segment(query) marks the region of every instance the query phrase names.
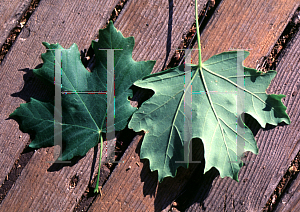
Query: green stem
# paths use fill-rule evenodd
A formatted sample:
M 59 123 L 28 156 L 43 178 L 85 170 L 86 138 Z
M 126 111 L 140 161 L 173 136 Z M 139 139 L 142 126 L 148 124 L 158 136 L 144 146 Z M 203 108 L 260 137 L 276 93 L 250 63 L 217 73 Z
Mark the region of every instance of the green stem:
M 198 14 L 198 7 L 197 0 L 195 0 L 195 11 L 196 27 L 197 41 L 198 45 L 198 49 L 199 53 L 198 62 L 199 67 L 202 68 L 201 52 L 201 48 L 200 35 L 199 29 Z
M 97 179 L 96 186 L 94 190 L 94 193 L 99 193 L 99 191 L 101 196 L 101 189 L 99 189 L 99 184 L 100 174 L 101 162 L 102 158 L 103 144 L 103 138 L 100 132 L 100 141 L 101 139 L 100 148 L 101 146 L 100 150 L 101 148 L 100 152 L 99 163 L 98 174 Z

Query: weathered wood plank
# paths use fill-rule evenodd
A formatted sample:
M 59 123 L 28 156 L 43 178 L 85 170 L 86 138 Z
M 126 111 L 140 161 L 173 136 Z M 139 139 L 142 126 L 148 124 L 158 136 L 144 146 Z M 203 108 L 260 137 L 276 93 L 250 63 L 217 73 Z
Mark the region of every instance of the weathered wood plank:
M 239 174 L 240 183 L 228 178 L 222 179 L 218 177 L 211 181 L 212 186 L 208 188 L 200 182 L 209 180 L 209 174 L 199 177 L 196 183 L 200 184 L 198 188 L 201 192 L 195 193 L 195 199 L 190 202 L 191 205 L 187 211 L 261 211 L 279 182 L 285 173 L 290 163 L 300 149 L 298 142 L 300 136 L 299 131 L 300 127 L 299 116 L 300 96 L 292 96 L 292 90 L 296 88 L 299 83 L 300 73 L 296 70 L 300 67 L 297 65 L 299 50 L 294 48 L 287 57 L 281 59 L 278 65 L 277 70 L 278 74 L 273 80 L 266 93 L 285 94 L 286 96 L 283 101 L 287 108 L 287 112 L 291 119 L 291 125 L 280 126 L 266 130 L 260 129 L 256 136 L 260 154 L 256 155 L 249 153 L 246 160 L 251 162 L 242 168 Z M 299 5 L 299 1 L 252 1 L 251 3 L 247 1 L 243 1 L 236 4 L 231 1 L 224 1 L 220 6 L 218 15 L 209 24 L 202 35 L 204 56 L 205 60 L 214 54 L 233 48 L 251 48 L 250 55 L 245 61 L 245 65 L 256 68 L 256 60 L 270 52 L 272 46 L 278 38 L 292 15 Z M 207 48 L 212 51 L 204 53 Z M 230 14 L 230 10 L 235 11 Z M 220 198 L 215 198 L 217 194 Z
M 4 179 L 11 169 L 15 161 L 19 156 L 29 139 L 28 134 L 21 134 L 18 128 L 18 124 L 13 120 L 8 119 L 9 114 L 11 113 L 22 103 L 29 100 L 29 96 L 37 97 L 41 98 L 47 96 L 47 90 L 41 82 L 34 78 L 28 69 L 35 68 L 38 64 L 42 63 L 41 54 L 45 52 L 45 48 L 42 44 L 43 40 L 52 43 L 59 43 L 65 48 L 69 48 L 73 42 L 77 43 L 80 49 L 87 49 L 90 45 L 91 41 L 98 33 L 99 28 L 104 27 L 118 1 L 93 0 L 88 2 L 81 0 L 74 1 L 70 0 L 42 0 L 34 13 L 20 34 L 14 45 L 1 65 L 0 80 L 3 87 L 0 92 L 0 132 L 0 183 L 2 184 Z M 48 148 L 36 151 L 32 159 L 23 171 L 21 176 L 3 201 L 0 207 L 2 212 L 6 208 L 10 208 L 13 198 L 21 203 L 14 206 L 16 211 L 29 210 L 22 203 L 28 202 L 27 206 L 34 211 L 42 211 L 47 208 L 55 207 L 55 211 L 60 211 L 71 210 L 79 200 L 86 188 L 91 174 L 88 168 L 92 166 L 93 158 L 92 150 L 81 160 L 79 164 L 69 168 L 65 167 L 56 172 L 47 172 L 48 165 L 38 161 L 51 161 L 45 151 L 49 151 L 53 148 Z M 69 177 L 74 173 L 78 174 L 80 180 L 75 190 L 71 191 L 67 189 L 67 185 L 70 181 Z M 37 199 L 45 199 L 50 200 L 41 205 Z M 26 184 L 30 185 L 37 190 L 28 189 Z M 45 178 L 50 184 L 42 183 Z M 38 186 L 43 186 L 43 191 L 38 189 Z M 24 74 L 21 70 L 27 70 L 28 73 Z M 61 187 L 54 186 L 59 184 Z M 72 197 L 68 196 L 72 193 Z
M 115 21 L 115 26 L 126 36 L 134 36 L 137 44 L 133 52 L 133 58 L 136 60 L 157 60 L 153 72 L 158 72 L 162 70 L 165 60 L 167 64 L 175 50 L 180 44 L 183 34 L 187 32 L 194 22 L 194 3 L 191 1 L 173 1 L 173 7 L 166 1 L 161 0 L 157 1 L 145 1 L 135 0 L 127 3 L 125 7 L 125 12 Z M 171 179 L 166 179 L 163 184 L 157 188 L 157 173 L 150 173 L 148 162 L 141 162 L 137 153 L 140 140 L 135 140 L 127 150 L 122 159 L 123 163 L 119 164 L 103 188 L 103 196 L 98 198 L 92 205 L 91 211 L 117 211 L 122 209 L 122 211 L 153 211 L 154 207 L 158 211 L 167 207 L 176 196 L 183 186 L 184 178 L 180 177 L 175 178 L 175 181 Z M 204 7 L 206 1 L 199 1 L 199 11 Z M 170 42 L 170 54 L 167 56 L 167 43 Z M 173 10 L 172 18 L 169 20 L 170 12 Z M 170 26 L 172 26 L 171 34 L 168 33 Z M 178 173 L 188 171 L 182 169 Z M 169 180 L 171 180 L 172 186 L 170 185 Z M 129 165 L 132 168 L 128 170 Z
M 245 65 L 252 67 L 256 67 L 256 61 L 270 52 L 273 45 L 280 36 L 293 12 L 297 6 L 295 2 L 279 1 L 272 0 L 268 1 L 241 1 L 223 0 L 202 36 L 203 60 L 207 59 L 211 56 L 220 52 L 227 51 L 231 48 L 251 48 L 251 55 L 247 59 Z M 132 156 L 134 159 L 128 161 L 124 164 L 120 164 L 115 170 L 103 188 L 103 196 L 98 198 L 93 204 L 90 210 L 95 211 L 101 208 L 106 211 L 126 210 L 151 211 L 169 210 L 169 205 L 184 187 L 179 187 L 185 184 L 189 178 L 189 174 L 184 175 L 174 179 L 166 178 L 166 182 L 157 187 L 157 175 L 150 172 L 146 161 L 144 166 L 137 167 L 133 164 L 138 160 L 136 151 L 140 148 L 135 143 L 130 146 L 124 156 L 124 161 Z M 209 203 L 214 205 L 209 211 L 223 211 L 223 205 L 218 204 L 225 198 L 227 198 L 227 206 L 231 196 L 232 187 L 236 187 L 240 184 L 230 179 L 217 179 L 212 183 L 212 188 L 214 192 L 209 194 Z M 245 207 L 251 211 L 256 202 L 263 204 L 267 201 L 268 197 L 264 197 L 262 200 L 256 198 L 262 187 L 255 187 L 257 192 L 253 192 L 251 201 L 244 198 L 248 191 L 244 190 L 233 195 L 239 195 L 243 197 L 240 202 L 233 204 L 238 204 L 243 203 Z M 264 164 L 269 161 L 270 152 L 263 159 L 269 159 L 261 163 L 256 162 L 242 168 L 240 175 L 240 179 L 246 179 L 249 174 L 253 174 L 251 168 L 255 165 L 260 164 L 255 171 L 261 170 Z M 208 190 L 211 186 L 203 186 L 204 182 L 211 184 L 212 179 L 204 179 L 200 176 L 198 177 L 204 181 L 196 182 L 199 184 L 203 183 L 200 189 L 203 195 L 207 195 Z M 246 181 L 248 186 L 252 185 L 252 180 L 262 180 L 263 172 L 257 177 Z M 260 145 L 261 141 L 266 138 L 259 135 L 260 152 L 267 151 L 267 147 Z M 274 189 L 273 180 L 271 186 L 266 186 L 269 191 Z M 248 160 L 258 160 L 256 156 L 251 155 Z M 205 176 L 216 177 L 215 173 L 210 172 Z M 290 107 L 290 101 L 286 98 L 285 103 Z M 275 128 L 276 132 L 287 126 Z M 189 210 L 200 210 L 195 207 Z M 194 55 L 193 61 L 198 61 Z M 135 169 L 127 170 L 129 166 Z M 281 171 L 277 176 L 282 176 Z M 239 182 L 242 186 L 246 183 Z M 226 195 L 226 190 L 231 194 Z M 287 110 L 290 115 L 291 110 Z M 179 186 L 176 191 L 175 186 Z M 231 207 L 229 211 L 234 211 Z M 281 139 L 282 135 L 277 137 Z M 273 144 L 276 140 L 273 138 Z
M 282 76 L 296 82 L 293 85 L 290 96 L 291 94 L 294 99 L 296 99 L 298 95 L 298 102 L 299 101 L 300 81 L 299 77 L 300 75 L 300 63 L 299 59 L 300 51 L 300 30 L 297 35 L 293 40 L 288 49 L 285 53 L 283 57 L 281 58 L 279 66 L 281 70 L 287 72 L 286 76 Z M 274 211 L 281 212 L 300 211 L 300 175 L 299 172 L 297 178 L 289 184 L 287 189 L 284 193 L 280 198 L 280 201 Z M 300 148 L 300 137 L 299 132 L 294 139 L 298 142 L 293 147 L 292 152 L 290 149 L 291 158 L 295 155 Z M 291 79 L 295 77 L 297 79 Z M 300 128 L 298 126 L 298 132 Z M 297 100 L 293 100 L 296 102 Z
M 274 211 L 277 212 L 296 212 L 300 211 L 300 176 L 298 173 L 298 177 L 289 185 L 289 187 L 280 199 L 281 199 Z
M 184 33 L 187 33 L 195 20 L 194 17 L 194 1 L 182 2 L 177 0 L 167 1 L 156 1 L 152 0 L 148 1 L 143 1 L 133 0 L 128 2 L 124 9 L 125 9 L 115 22 L 115 26 L 126 36 L 134 36 L 136 43 L 133 53 L 133 60 L 156 60 L 156 63 L 154 67 L 153 73 L 161 71 L 168 63 L 175 52 L 183 38 Z M 207 1 L 208 0 L 200 0 L 198 3 L 199 12 L 203 9 Z
M 201 43 L 203 51 L 202 60 L 205 61 L 214 55 L 232 49 L 244 49 L 250 51 L 250 54 L 245 61 L 245 66 L 255 68 L 261 61 L 260 59 L 269 54 L 272 50 L 271 46 L 277 41 L 281 34 L 300 2 L 296 0 L 289 1 L 285 0 L 275 1 L 271 0 L 261 2 L 256 0 L 248 1 L 226 1 L 222 0 L 213 17 L 208 24 L 208 27 L 203 31 L 203 35 L 201 37 Z M 193 60 L 198 61 L 197 52 L 193 51 Z
M 13 29 L 18 23 L 22 16 L 28 8 L 31 2 L 31 0 L 2 0 L 0 3 L 0 27 L 1 25 L 0 32 L 0 49 L 5 42 L 10 33 Z
M 99 156 L 94 158 L 95 162 L 96 160 L 95 167 L 92 171 L 92 161 L 94 154 L 93 150 L 89 151 L 85 157 L 74 164 L 65 166 L 48 162 L 54 161 L 53 154 L 54 156 L 53 148 L 46 148 L 37 151 L 23 170 L 21 174 L 3 201 L 0 206 L 0 211 L 69 211 L 73 211 L 87 187 L 91 176 L 94 177 L 98 170 L 97 168 L 98 164 Z M 108 168 L 103 165 L 101 169 L 102 178 L 100 181 L 100 186 L 108 176 L 110 172 Z

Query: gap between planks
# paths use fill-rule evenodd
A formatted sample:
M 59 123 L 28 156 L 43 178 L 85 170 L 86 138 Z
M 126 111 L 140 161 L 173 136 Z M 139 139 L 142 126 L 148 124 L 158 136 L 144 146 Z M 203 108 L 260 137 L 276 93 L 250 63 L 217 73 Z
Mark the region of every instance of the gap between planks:
M 5 0 L 0 2 L 0 15 L 1 13 L 0 24 L 1 28 L 0 29 L 0 50 L 11 32 L 17 25 L 22 16 L 30 6 L 31 0 Z

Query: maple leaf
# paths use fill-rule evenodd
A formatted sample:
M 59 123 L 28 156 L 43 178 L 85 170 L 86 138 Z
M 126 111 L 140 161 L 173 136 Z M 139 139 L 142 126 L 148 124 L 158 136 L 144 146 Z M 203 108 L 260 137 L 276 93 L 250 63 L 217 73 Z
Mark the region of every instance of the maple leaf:
M 122 34 L 116 30 L 111 21 L 106 28 L 99 31 L 99 42 L 92 41 L 92 46 L 95 53 L 95 66 L 92 72 L 87 71 L 80 59 L 80 55 L 77 45 L 73 44 L 69 49 L 64 49 L 58 44 L 42 43 L 48 49 L 42 56 L 44 63 L 42 67 L 33 71 L 36 76 L 53 85 L 54 80 L 55 54 L 53 50 L 61 49 L 61 55 L 62 63 L 61 72 L 62 92 L 67 91 L 72 91 L 72 94 L 62 94 L 62 133 L 63 151 L 61 157 L 62 160 L 69 160 L 76 156 L 84 156 L 88 150 L 98 144 L 101 134 L 106 132 L 107 94 L 87 94 L 79 92 L 102 92 L 107 90 L 107 51 L 98 49 L 117 49 L 120 51 L 114 51 L 115 87 L 115 131 L 121 130 L 126 126 L 131 115 L 137 109 L 130 105 L 128 97 L 132 95 L 131 85 L 137 80 L 148 74 L 152 71 L 155 61 L 143 61 L 137 62 L 132 59 L 132 52 L 134 45 L 134 37 L 124 38 Z M 53 102 L 42 102 L 32 98 L 29 103 L 21 104 L 10 116 L 15 118 L 20 121 L 20 129 L 24 132 L 35 132 L 35 139 L 28 145 L 33 148 L 48 147 L 54 145 L 54 106 Z
M 183 65 L 158 73 L 150 75 L 134 83 L 137 87 L 154 90 L 154 95 L 141 106 L 134 114 L 129 123 L 129 127 L 137 132 L 142 130 L 146 132 L 140 151 L 140 158 L 149 159 L 151 171 L 158 170 L 158 178 L 160 182 L 167 176 L 175 177 L 178 166 L 188 167 L 184 155 L 184 120 L 189 118 L 184 108 L 185 98 L 191 98 L 185 95 L 192 95 L 191 105 L 192 113 L 192 120 L 187 126 L 190 130 L 191 138 L 200 138 L 204 144 L 205 172 L 216 166 L 222 177 L 228 176 L 238 181 L 238 173 L 243 163 L 233 163 L 242 157 L 242 152 L 237 152 L 237 136 L 245 142 L 244 150 L 258 154 L 258 149 L 254 137 L 250 129 L 246 125 L 242 136 L 236 130 L 237 121 L 242 114 L 237 114 L 237 91 L 242 91 L 244 95 L 244 112 L 254 117 L 263 128 L 267 124 L 276 125 L 281 122 L 290 123 L 290 119 L 285 112 L 286 108 L 280 100 L 286 95 L 267 95 L 265 91 L 276 74 L 275 70 L 264 74 L 254 69 L 244 67 L 244 87 L 237 83 L 237 69 L 237 51 L 232 51 L 215 55 L 200 65 L 190 65 L 191 71 L 191 78 L 189 84 L 184 85 L 186 73 Z M 250 52 L 244 52 L 244 59 L 248 56 Z M 188 93 L 192 85 L 192 93 Z

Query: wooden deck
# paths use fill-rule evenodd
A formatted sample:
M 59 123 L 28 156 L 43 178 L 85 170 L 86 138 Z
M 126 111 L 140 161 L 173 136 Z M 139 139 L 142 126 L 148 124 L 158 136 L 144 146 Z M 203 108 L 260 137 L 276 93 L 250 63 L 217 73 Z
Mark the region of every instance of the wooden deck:
M 168 211 L 172 210 L 191 211 L 262 211 L 279 182 L 300 150 L 300 59 L 300 29 L 281 53 L 276 66 L 277 75 L 267 90 L 268 93 L 285 94 L 284 103 L 287 107 L 287 112 L 291 119 L 291 125 L 282 125 L 274 128 L 257 129 L 255 122 L 250 127 L 255 135 L 259 149 L 259 155 L 248 153 L 246 158 L 249 162 L 240 170 L 238 182 L 228 178 L 221 179 L 215 168 L 203 175 L 203 164 L 192 164 L 188 170 L 180 168 L 175 178 L 167 178 L 159 185 L 157 181 L 157 173 L 150 173 L 148 161 L 139 159 L 139 150 L 143 136 L 140 132 L 136 135 L 122 157 L 123 163 L 118 164 L 112 172 L 103 164 L 101 183 L 105 181 L 102 191 L 102 196 L 98 195 L 89 207 L 89 211 Z M 0 79 L 2 88 L 0 94 L 0 185 L 4 185 L 17 160 L 30 141 L 29 135 L 21 132 L 17 123 L 8 117 L 20 104 L 29 101 L 29 97 L 46 100 L 50 96 L 43 84 L 33 76 L 32 70 L 42 63 L 41 54 L 46 51 L 41 42 L 58 43 L 67 49 L 76 42 L 80 50 L 88 49 L 92 40 L 96 38 L 99 29 L 105 26 L 119 0 L 93 0 L 89 1 L 79 0 L 41 0 L 20 34 L 0 65 Z M 218 0 L 215 5 L 211 17 L 201 32 L 202 56 L 204 61 L 215 54 L 232 49 L 250 49 L 250 55 L 245 62 L 245 66 L 254 68 L 263 63 L 263 58 L 269 55 L 300 4 L 300 0 Z M 0 204 L 0 211 L 74 211 L 80 200 L 97 173 L 99 147 L 90 150 L 86 156 L 68 166 L 47 163 L 53 160 L 53 147 L 36 150 Z M 116 28 L 122 32 L 125 37 L 134 36 L 135 44 L 133 59 L 137 61 L 152 60 L 157 61 L 153 72 L 159 72 L 168 64 L 194 22 L 194 1 L 164 0 L 128 0 L 114 24 Z M 0 48 L 30 3 L 28 0 L 7 0 L 0 2 Z M 299 174 L 279 198 L 275 211 L 300 211 Z M 199 0 L 199 11 L 205 9 L 208 0 Z M 79 180 L 75 186 L 70 185 L 70 180 L 75 177 Z M 197 61 L 197 52 L 193 51 L 193 61 Z

